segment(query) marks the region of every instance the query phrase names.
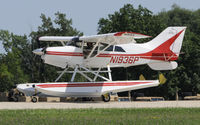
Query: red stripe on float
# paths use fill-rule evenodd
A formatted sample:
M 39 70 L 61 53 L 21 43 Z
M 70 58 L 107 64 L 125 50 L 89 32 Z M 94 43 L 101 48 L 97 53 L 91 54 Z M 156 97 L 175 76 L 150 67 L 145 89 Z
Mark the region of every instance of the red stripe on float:
M 128 86 L 135 85 L 144 84 L 153 83 L 151 82 L 124 82 L 120 83 L 74 83 L 58 84 L 47 84 L 35 85 L 42 88 L 50 88 L 65 87 L 96 87 L 111 86 Z

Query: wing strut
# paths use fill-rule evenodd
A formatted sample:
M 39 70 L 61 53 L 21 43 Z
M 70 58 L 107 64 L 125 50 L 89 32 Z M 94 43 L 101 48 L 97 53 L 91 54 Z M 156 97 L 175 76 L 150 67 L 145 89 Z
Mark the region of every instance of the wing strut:
M 77 65 L 74 70 L 75 71 L 68 71 L 68 68 L 65 68 L 58 77 L 55 81 L 56 82 L 62 77 L 64 73 L 73 73 L 71 80 L 71 82 L 74 82 L 76 74 L 78 73 L 80 74 L 89 81 L 92 82 L 96 81 L 98 77 L 105 81 L 112 81 L 112 79 L 110 67 L 108 64 L 107 69 L 108 70 L 100 70 L 103 68 L 98 68 L 98 70 L 91 70 L 85 67 L 81 66 L 79 66 Z M 100 73 L 108 73 L 108 78 L 104 77 L 106 76 L 100 75 Z M 91 73 L 90 75 L 89 75 L 86 73 Z M 91 74 L 92 74 L 94 75 L 92 77 Z
M 89 54 L 87 58 L 87 59 L 90 58 L 95 49 L 98 45 L 98 41 L 94 46 L 90 53 Z
M 59 80 L 68 69 L 70 67 L 66 67 L 68 68 L 65 68 L 62 72 L 57 78 L 55 81 L 56 82 Z
M 111 70 L 110 69 L 110 65 L 107 65 L 108 73 L 110 81 L 112 81 Z
M 78 66 L 77 64 L 74 70 L 74 72 L 71 79 L 71 82 L 73 82 L 77 72 Z

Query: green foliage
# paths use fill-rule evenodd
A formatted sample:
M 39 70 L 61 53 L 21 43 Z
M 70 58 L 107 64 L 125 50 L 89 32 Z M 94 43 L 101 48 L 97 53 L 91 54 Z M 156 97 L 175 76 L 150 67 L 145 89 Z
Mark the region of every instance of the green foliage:
M 152 125 L 159 124 L 166 125 L 177 124 L 186 125 L 195 124 L 199 124 L 200 120 L 200 109 L 198 108 L 155 108 L 151 109 L 49 109 L 43 110 L 39 109 L 33 110 L 1 110 L 0 113 L 0 123 L 3 124 L 59 124 L 69 124 L 69 125 L 73 124 L 77 124 L 81 125 L 84 124 L 91 125 L 89 124 L 101 125 L 105 125 L 107 124 L 112 125 L 121 124 L 125 125 L 140 124 L 145 124 Z
M 8 68 L 6 64 L 1 64 L 0 67 L 0 79 L 1 77 L 0 84 L 0 91 L 2 92 L 10 89 L 13 85 L 13 81 L 12 81 L 14 76 L 8 71 Z
M 162 24 L 159 18 L 156 17 L 158 16 L 154 16 L 152 12 L 146 8 L 143 8 L 141 5 L 137 8 L 139 9 L 134 9 L 134 7 L 130 4 L 126 4 L 128 5 L 123 5 L 125 6 L 118 11 L 120 12 L 115 12 L 114 14 L 110 14 L 109 13 L 108 18 L 101 18 L 98 23 L 99 25 L 98 29 L 99 33 L 120 32 L 118 31 L 136 31 L 144 34 L 148 34 L 155 35 L 161 32 L 165 26 L 165 25 Z
M 27 82 L 29 81 L 28 75 L 26 74 L 27 64 L 27 49 L 29 45 L 27 42 L 27 37 L 25 36 L 20 36 L 12 34 L 7 31 L 1 30 L 0 33 L 0 40 L 3 41 L 4 49 L 5 47 L 6 54 L 2 55 L 1 56 L 0 67 L 1 65 L 0 80 L 1 87 L 0 91 L 4 91 L 8 90 L 17 84 Z
M 175 95 L 175 92 L 178 88 L 179 92 L 179 93 L 184 92 L 191 92 L 196 93 L 200 92 L 199 85 L 200 87 L 200 80 L 199 82 L 200 76 L 200 58 L 199 54 L 200 50 L 200 42 L 199 30 L 200 24 L 198 21 L 200 17 L 200 12 L 199 10 L 195 11 L 188 10 L 181 8 L 176 5 L 174 5 L 170 11 L 166 12 L 162 12 L 157 15 L 157 16 L 162 18 L 161 19 L 166 25 L 171 26 L 187 26 L 187 28 L 184 39 L 182 48 L 182 52 L 185 54 L 181 54 L 179 59 L 178 61 L 179 67 L 173 71 L 170 71 L 167 76 L 168 76 L 168 94 L 171 95 Z M 176 84 L 174 85 L 171 84 Z

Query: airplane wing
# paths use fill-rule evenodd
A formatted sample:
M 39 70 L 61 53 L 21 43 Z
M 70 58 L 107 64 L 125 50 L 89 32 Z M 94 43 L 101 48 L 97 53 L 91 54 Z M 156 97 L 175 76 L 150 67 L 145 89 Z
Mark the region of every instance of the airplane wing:
M 136 43 L 136 41 L 134 39 L 148 38 L 152 36 L 149 36 L 137 33 L 131 32 L 118 32 L 116 33 L 100 34 L 100 35 L 84 36 L 80 37 L 79 39 L 84 41 L 87 42 L 99 42 L 109 44 L 124 44 L 133 42 Z
M 74 38 L 76 37 L 73 36 L 43 36 L 38 39 L 41 41 L 61 41 L 59 42 L 63 41 L 61 42 L 70 41 Z
M 109 44 L 121 44 L 132 43 L 132 42 L 136 43 L 135 39 L 148 38 L 152 36 L 150 36 L 144 35 L 139 33 L 129 32 L 118 32 L 116 33 L 112 33 L 96 35 L 86 36 L 76 37 L 78 36 L 43 36 L 38 39 L 41 41 L 61 41 L 59 42 L 72 41 L 74 39 L 79 40 L 77 41 L 93 42 L 97 43 L 99 42 Z

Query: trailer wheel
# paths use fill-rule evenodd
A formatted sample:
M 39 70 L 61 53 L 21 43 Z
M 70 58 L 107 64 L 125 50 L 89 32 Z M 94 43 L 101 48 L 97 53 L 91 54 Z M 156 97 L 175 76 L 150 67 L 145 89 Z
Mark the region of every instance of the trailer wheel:
M 103 97 L 102 98 L 104 102 L 109 102 L 110 100 L 110 94 L 105 94 L 101 96 Z
M 34 103 L 36 103 L 37 102 L 37 98 L 36 97 L 32 97 L 31 101 Z

